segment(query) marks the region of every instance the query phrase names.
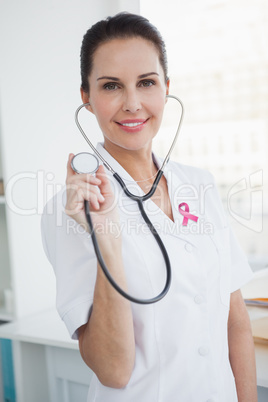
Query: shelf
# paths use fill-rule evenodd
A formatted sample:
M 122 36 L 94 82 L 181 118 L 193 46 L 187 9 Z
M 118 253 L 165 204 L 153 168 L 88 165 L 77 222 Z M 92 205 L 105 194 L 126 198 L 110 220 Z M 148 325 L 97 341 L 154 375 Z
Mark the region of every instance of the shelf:
M 4 325 L 0 325 L 0 338 L 2 338 L 37 344 L 52 346 L 78 350 L 78 343 L 76 340 L 72 340 L 63 322 L 60 318 L 56 310 L 52 309 L 28 316 Z

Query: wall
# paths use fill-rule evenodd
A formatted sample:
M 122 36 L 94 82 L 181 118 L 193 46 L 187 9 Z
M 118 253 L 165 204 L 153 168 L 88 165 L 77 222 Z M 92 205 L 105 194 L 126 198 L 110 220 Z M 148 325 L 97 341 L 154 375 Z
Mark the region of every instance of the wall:
M 79 64 L 80 47 L 83 34 L 95 21 L 123 10 L 139 13 L 139 0 L 118 1 L 72 0 L 26 0 L 22 1 L 16 0 L 5 1 L 1 0 L 0 5 L 0 52 L 1 56 L 0 77 L 0 106 L 1 152 L 4 178 L 7 188 L 8 206 L 7 215 L 13 287 L 15 295 L 16 315 L 20 317 L 54 305 L 55 299 L 55 278 L 43 252 L 40 233 L 40 217 L 45 201 L 63 185 L 65 178 L 65 168 L 69 152 L 76 152 L 87 148 L 74 123 L 74 112 L 81 102 L 79 90 L 80 85 Z M 97 131 L 95 122 L 91 121 L 88 126 L 92 139 L 96 141 Z

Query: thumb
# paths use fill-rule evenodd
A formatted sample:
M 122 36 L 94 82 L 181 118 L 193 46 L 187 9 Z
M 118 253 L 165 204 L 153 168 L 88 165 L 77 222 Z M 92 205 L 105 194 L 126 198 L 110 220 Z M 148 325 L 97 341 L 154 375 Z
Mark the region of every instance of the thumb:
M 75 155 L 72 153 L 70 153 L 68 158 L 67 167 L 67 177 L 71 177 L 71 176 L 75 175 L 75 173 L 73 169 L 72 170 L 71 162 Z

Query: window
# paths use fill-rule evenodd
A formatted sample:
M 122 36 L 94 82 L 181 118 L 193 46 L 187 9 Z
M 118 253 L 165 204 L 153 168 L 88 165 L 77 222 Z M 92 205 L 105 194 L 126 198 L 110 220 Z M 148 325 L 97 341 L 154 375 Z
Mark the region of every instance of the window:
M 262 0 L 224 0 L 220 1 L 196 0 L 187 2 L 178 0 L 174 1 L 141 0 L 141 13 L 157 26 L 166 42 L 169 62 L 169 75 L 171 79 L 170 92 L 182 99 L 185 107 L 185 117 L 180 137 L 172 157 L 179 162 L 207 169 L 214 174 L 229 220 L 243 248 L 246 252 L 253 269 L 259 269 L 268 266 L 268 203 L 267 199 L 268 177 L 268 42 L 268 3 Z M 164 135 L 159 135 L 155 145 L 155 151 L 160 154 L 170 148 L 167 139 L 174 134 L 174 125 L 170 123 L 177 109 L 169 106 L 163 128 Z

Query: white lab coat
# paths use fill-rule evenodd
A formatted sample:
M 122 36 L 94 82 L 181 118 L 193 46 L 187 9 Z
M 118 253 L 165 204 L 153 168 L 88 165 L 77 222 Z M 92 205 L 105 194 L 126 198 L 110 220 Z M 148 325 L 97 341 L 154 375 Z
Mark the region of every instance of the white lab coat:
M 150 199 L 144 203 L 147 214 L 157 229 L 168 252 L 172 269 L 172 281 L 170 289 L 165 298 L 153 305 L 141 305 L 132 303 L 136 349 L 135 367 L 128 385 L 123 389 L 114 389 L 103 386 L 94 375 L 89 389 L 88 402 L 236 402 L 237 398 L 234 379 L 228 357 L 227 323 L 229 310 L 230 293 L 238 289 L 252 278 L 252 272 L 228 225 L 212 175 L 205 171 L 169 161 L 164 173 L 167 181 L 174 219 L 173 223 Z M 72 337 L 77 340 L 77 329 L 88 321 L 93 299 L 97 263 L 90 237 L 75 221 L 63 212 L 65 200 L 63 191 L 47 204 L 42 220 L 42 232 L 45 251 L 55 271 L 57 282 L 57 308 Z M 123 258 L 129 293 L 141 298 L 149 298 L 159 293 L 165 284 L 166 276 L 165 264 L 161 252 L 141 216 L 136 202 L 126 197 L 117 182 L 111 177 L 120 214 L 123 248 Z M 132 192 L 142 194 L 141 190 L 128 174 L 108 153 L 99 143 L 98 150 L 126 183 Z M 197 222 L 189 219 L 187 226 L 182 226 L 183 217 L 177 207 L 182 202 L 189 204 L 190 212 L 199 218 Z M 161 166 L 161 162 L 155 157 L 156 163 Z

